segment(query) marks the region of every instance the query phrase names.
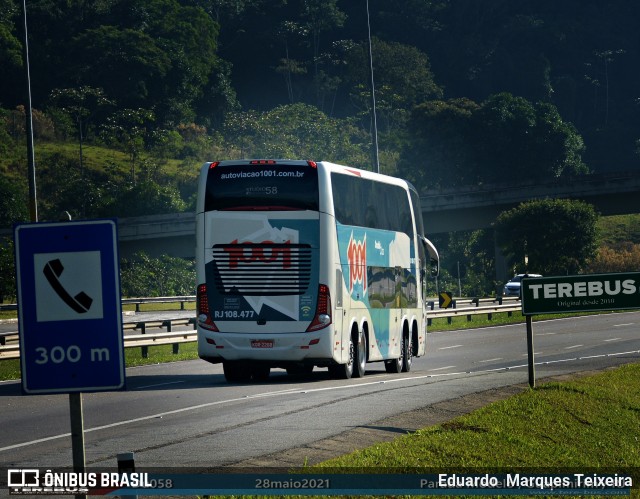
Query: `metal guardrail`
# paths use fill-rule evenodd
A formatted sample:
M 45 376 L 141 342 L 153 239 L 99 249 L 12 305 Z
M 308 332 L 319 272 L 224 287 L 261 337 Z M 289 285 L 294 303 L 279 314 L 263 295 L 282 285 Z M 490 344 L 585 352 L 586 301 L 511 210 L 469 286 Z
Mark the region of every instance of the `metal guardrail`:
M 510 317 L 514 311 L 521 311 L 521 306 L 519 302 L 516 304 L 512 304 L 498 305 L 490 307 L 470 307 L 447 309 L 440 309 L 431 311 L 427 313 L 428 325 L 430 325 L 433 318 L 446 317 L 451 325 L 453 317 L 462 316 L 467 316 L 467 321 L 471 321 L 473 315 L 482 315 L 486 314 L 489 320 L 492 320 L 493 313 L 507 313 Z
M 185 303 L 195 302 L 196 298 L 195 296 L 188 295 L 184 296 L 162 297 L 144 297 L 122 298 L 121 303 L 123 305 L 132 304 L 136 304 L 136 312 L 140 312 L 140 306 L 144 304 L 159 303 L 180 303 L 181 310 L 184 310 Z M 12 311 L 17 310 L 17 304 L 0 304 L 0 311 Z
M 150 346 L 173 344 L 173 354 L 179 353 L 179 344 L 197 341 L 196 326 L 196 317 L 165 320 L 131 322 L 122 324 L 125 330 L 141 330 L 141 334 L 124 334 L 124 348 L 141 347 L 143 357 L 146 357 Z M 429 302 L 431 309 L 428 313 L 428 326 L 434 318 L 447 318 L 450 324 L 454 317 L 466 316 L 469 322 L 474 315 L 487 315 L 490 321 L 494 313 L 512 313 L 521 309 L 519 300 L 512 298 L 498 299 L 458 299 L 454 301 L 455 308 L 439 309 L 434 309 L 434 302 Z M 18 333 L 0 333 L 0 360 L 20 358 L 19 350 Z M 195 297 L 173 297 L 171 298 L 154 298 L 126 299 L 129 300 L 140 300 L 139 304 L 148 303 L 152 300 L 157 303 L 166 300 L 170 302 L 179 302 L 182 298 L 186 302 Z M 173 326 L 185 326 L 193 323 L 193 331 L 173 331 Z M 166 332 L 149 334 L 145 331 L 149 328 L 165 328 Z M 489 304 L 497 302 L 501 304 L 490 306 L 480 306 L 480 304 Z M 459 304 L 473 304 L 476 305 L 457 308 Z M 510 303 L 503 304 L 505 300 Z
M 142 356 L 146 358 L 148 353 L 148 347 L 152 346 L 169 344 L 173 344 L 173 353 L 177 354 L 181 343 L 193 342 L 197 340 L 196 322 L 195 318 L 185 318 L 160 321 L 147 321 L 135 323 L 125 323 L 123 326 L 124 330 L 139 329 L 143 332 L 136 334 L 124 334 L 124 348 L 139 347 L 142 349 Z M 15 359 L 20 357 L 19 346 L 19 337 L 18 333 L 13 332 L 11 333 L 0 333 L 0 360 Z M 189 331 L 172 331 L 174 326 L 185 326 L 193 323 L 193 330 Z M 151 334 L 146 333 L 146 328 L 161 328 L 166 328 L 166 332 L 155 333 Z
M 174 303 L 179 302 L 180 304 L 181 310 L 184 310 L 184 303 L 195 302 L 196 298 L 195 296 L 177 296 L 173 297 L 160 297 L 138 298 L 123 298 L 121 301 L 122 305 L 129 304 L 136 304 L 136 312 L 140 312 L 140 305 L 154 303 Z

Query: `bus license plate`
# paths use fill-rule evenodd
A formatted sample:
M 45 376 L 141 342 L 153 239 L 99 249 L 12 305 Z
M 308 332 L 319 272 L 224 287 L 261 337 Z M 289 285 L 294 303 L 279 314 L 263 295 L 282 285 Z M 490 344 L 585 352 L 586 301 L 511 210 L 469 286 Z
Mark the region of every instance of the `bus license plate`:
M 273 348 L 274 346 L 274 340 L 270 339 L 266 339 L 268 340 L 251 340 L 251 347 L 254 348 Z

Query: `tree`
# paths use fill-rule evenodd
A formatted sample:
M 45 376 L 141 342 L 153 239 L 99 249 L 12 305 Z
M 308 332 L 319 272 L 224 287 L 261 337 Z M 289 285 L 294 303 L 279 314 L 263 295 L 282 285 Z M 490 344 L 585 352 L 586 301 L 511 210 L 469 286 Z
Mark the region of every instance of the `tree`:
M 171 68 L 171 59 L 168 53 L 161 48 L 151 35 L 139 30 L 105 25 L 85 31 L 73 40 L 72 59 L 79 83 L 96 88 L 104 88 L 105 94 L 125 107 L 150 107 L 153 103 L 152 97 L 157 99 L 161 84 Z
M 387 42 L 374 37 L 372 41 L 373 66 L 376 94 L 376 104 L 377 118 L 382 132 L 394 133 L 403 128 L 413 106 L 431 99 L 440 99 L 443 95 L 443 90 L 435 81 L 427 55 L 416 48 L 395 42 Z M 370 84 L 370 67 L 368 43 L 350 43 L 342 42 L 335 47 L 344 52 L 343 57 L 345 71 L 344 80 L 349 92 L 351 104 L 356 107 L 356 112 L 368 129 L 370 119 L 371 99 Z
M 29 220 L 28 201 L 28 191 L 25 183 L 14 179 L 3 174 L 0 178 L 0 227 L 9 228 L 15 223 Z
M 314 81 L 316 92 L 316 104 L 321 108 L 323 97 L 323 83 L 327 76 L 320 71 L 320 38 L 322 33 L 343 26 L 345 19 L 345 15 L 337 6 L 337 0 L 301 0 L 301 17 L 305 31 L 311 35 L 312 57 Z
M 8 238 L 0 238 L 0 303 L 3 303 L 6 298 L 16 296 L 15 266 L 14 253 L 14 244 L 12 238 L 6 237 Z
M 477 165 L 473 141 L 474 129 L 473 116 L 480 106 L 469 99 L 453 99 L 446 101 L 437 100 L 425 102 L 415 107 L 412 112 L 407 124 L 407 145 L 402 150 L 399 165 L 399 174 L 407 178 L 420 188 L 431 189 L 456 185 L 476 185 L 481 179 L 482 171 Z
M 136 164 L 139 156 L 145 145 L 145 140 L 150 134 L 150 127 L 155 118 L 153 112 L 146 109 L 139 108 L 137 109 L 122 109 L 118 111 L 108 119 L 102 130 L 102 135 L 107 142 L 122 148 L 125 152 L 129 154 L 130 162 L 131 182 L 135 184 L 136 180 Z
M 194 262 L 166 255 L 154 259 L 142 251 L 129 258 L 123 259 L 121 263 L 121 272 L 122 292 L 123 296 L 133 297 L 168 296 L 176 296 L 193 295 L 195 286 L 195 271 Z
M 482 182 L 502 182 L 556 178 L 588 173 L 588 169 L 581 159 L 581 155 L 584 149 L 582 138 L 571 124 L 563 121 L 554 105 L 543 103 L 532 103 L 521 97 L 516 97 L 507 93 L 501 93 L 488 98 L 474 114 L 474 143 L 480 168 L 482 172 Z
M 83 146 L 85 140 L 88 134 L 92 118 L 99 109 L 104 106 L 113 104 L 113 102 L 107 99 L 102 89 L 84 86 L 77 88 L 55 89 L 51 94 L 51 99 L 54 105 L 69 116 L 77 125 L 79 145 L 79 160 L 81 176 L 84 177 L 84 169 Z
M 530 271 L 546 275 L 562 275 L 579 273 L 596 254 L 597 246 L 597 225 L 598 215 L 592 205 L 581 201 L 562 199 L 544 199 L 522 203 L 517 207 L 500 214 L 494 225 L 496 232 L 496 241 L 508 260 L 513 264 L 516 272 L 525 272 Z
M 16 13 L 11 10 L 18 11 L 17 6 L 10 3 L 3 5 L 0 2 L 0 67 L 2 68 L 3 76 L 0 80 L 0 102 L 10 105 L 21 101 L 23 92 L 23 85 L 16 83 L 23 80 L 22 46 L 21 42 L 17 39 L 11 19 Z
M 491 97 L 479 105 L 468 99 L 455 99 L 447 101 L 431 101 L 418 105 L 413 111 L 407 127 L 408 140 L 400 161 L 400 171 L 422 188 L 451 187 L 455 185 L 477 185 L 481 183 L 513 183 L 532 182 L 589 173 L 581 157 L 584 147 L 581 136 L 571 124 L 563 121 L 555 107 L 546 103 L 533 104 L 523 98 L 504 93 Z
M 130 217 L 181 212 L 184 211 L 186 205 L 180 196 L 178 189 L 174 186 L 162 185 L 150 180 L 146 180 L 133 185 L 129 185 L 118 193 L 110 204 L 103 207 L 103 216 Z
M 0 178 L 0 227 L 11 227 L 13 223 L 29 221 L 28 202 L 28 195 L 26 185 L 3 174 Z M 6 298 L 16 296 L 15 281 L 14 250 L 12 237 L 0 237 L 0 304 Z
M 252 111 L 230 115 L 225 125 L 225 136 L 235 144 L 242 145 L 242 157 L 260 157 L 303 158 L 336 161 L 366 168 L 368 162 L 366 154 L 352 139 L 357 133 L 357 129 L 347 120 L 330 118 L 314 106 L 301 104 L 280 106 L 264 113 Z

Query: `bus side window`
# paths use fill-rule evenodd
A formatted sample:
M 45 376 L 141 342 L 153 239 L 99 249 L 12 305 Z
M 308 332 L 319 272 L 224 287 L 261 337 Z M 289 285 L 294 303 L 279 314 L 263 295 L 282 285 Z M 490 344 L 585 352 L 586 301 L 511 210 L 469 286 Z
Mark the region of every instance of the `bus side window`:
M 374 206 L 369 205 L 366 209 L 365 214 L 365 226 L 367 227 L 378 228 L 378 219 L 376 209 Z

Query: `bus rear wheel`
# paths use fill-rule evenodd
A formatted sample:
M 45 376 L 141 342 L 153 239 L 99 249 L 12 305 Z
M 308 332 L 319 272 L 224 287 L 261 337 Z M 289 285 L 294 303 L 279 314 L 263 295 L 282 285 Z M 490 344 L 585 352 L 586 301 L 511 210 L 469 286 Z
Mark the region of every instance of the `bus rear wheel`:
M 402 372 L 408 372 L 411 370 L 413 355 L 413 349 L 412 342 L 410 338 L 406 338 L 405 339 L 403 335 L 402 350 L 403 348 L 402 355 Z
M 364 377 L 366 368 L 367 343 L 365 334 L 361 332 L 357 334 L 358 338 L 354 359 L 353 377 Z

